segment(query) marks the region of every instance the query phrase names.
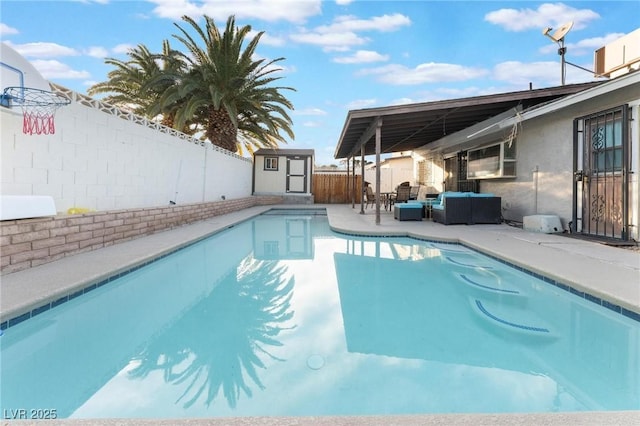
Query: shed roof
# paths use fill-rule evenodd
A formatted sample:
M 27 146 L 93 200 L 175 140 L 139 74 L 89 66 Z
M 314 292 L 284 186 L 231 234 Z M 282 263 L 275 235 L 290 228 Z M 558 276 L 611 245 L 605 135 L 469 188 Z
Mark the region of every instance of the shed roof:
M 600 81 L 547 88 L 423 103 L 375 108 L 355 110 L 349 111 L 334 155 L 336 159 L 358 156 L 363 144 L 365 156 L 375 154 L 375 129 L 379 119 L 381 122 L 381 153 L 415 150 L 448 135 L 459 131 L 516 107 L 525 109 L 585 90 L 602 83 Z
M 296 156 L 294 155 L 303 156 L 314 156 L 314 149 L 279 149 L 261 148 L 254 152 L 254 156 L 257 155 L 279 155 Z

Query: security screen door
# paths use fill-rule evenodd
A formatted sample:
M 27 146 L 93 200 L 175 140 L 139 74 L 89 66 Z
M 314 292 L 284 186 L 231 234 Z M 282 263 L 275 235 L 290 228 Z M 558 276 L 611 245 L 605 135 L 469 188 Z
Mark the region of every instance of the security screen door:
M 629 132 L 628 107 L 625 105 L 577 119 L 574 124 L 576 142 L 582 139 L 582 143 L 575 143 L 577 149 L 574 173 L 575 177 L 574 196 L 574 222 L 577 232 L 594 236 L 628 240 L 629 185 L 628 181 L 630 142 Z M 577 213 L 581 213 L 581 219 L 577 217 Z

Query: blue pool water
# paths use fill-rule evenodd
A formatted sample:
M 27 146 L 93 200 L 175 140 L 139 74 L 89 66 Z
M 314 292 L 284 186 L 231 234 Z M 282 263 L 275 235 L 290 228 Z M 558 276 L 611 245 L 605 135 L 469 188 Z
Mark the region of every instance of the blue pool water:
M 4 418 L 20 409 L 56 410 L 57 417 L 95 418 L 112 417 L 163 417 L 344 415 L 494 412 L 533 412 L 640 409 L 640 323 L 461 246 L 402 238 L 369 238 L 333 234 L 325 217 L 314 215 L 262 215 L 138 269 L 90 292 L 7 329 L 0 338 L 0 404 Z

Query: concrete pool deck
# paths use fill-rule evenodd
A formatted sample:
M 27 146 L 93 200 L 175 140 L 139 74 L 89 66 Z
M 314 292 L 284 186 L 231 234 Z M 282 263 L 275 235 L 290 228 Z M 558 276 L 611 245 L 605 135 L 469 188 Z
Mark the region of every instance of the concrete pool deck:
M 375 210 L 371 207 L 361 214 L 359 205 L 329 205 L 289 206 L 254 207 L 112 246 L 62 259 L 51 263 L 3 276 L 0 285 L 0 322 L 4 322 L 98 282 L 110 276 L 137 266 L 273 208 L 326 208 L 331 227 L 336 231 L 359 235 L 405 235 L 419 238 L 462 243 L 473 248 L 572 287 L 575 291 L 588 293 L 633 313 L 640 314 L 640 251 L 628 250 L 559 235 L 531 233 L 506 225 L 444 225 L 428 221 L 395 221 L 391 212 L 381 211 L 381 224 L 375 225 Z M 493 424 L 502 425 L 535 424 L 640 424 L 640 412 L 446 415 L 350 417 L 205 419 L 148 421 L 137 419 L 62 421 L 66 423 L 103 425 L 110 424 L 132 425 L 137 424 L 221 424 L 236 425 L 259 424 L 348 424 L 358 425 L 385 424 Z

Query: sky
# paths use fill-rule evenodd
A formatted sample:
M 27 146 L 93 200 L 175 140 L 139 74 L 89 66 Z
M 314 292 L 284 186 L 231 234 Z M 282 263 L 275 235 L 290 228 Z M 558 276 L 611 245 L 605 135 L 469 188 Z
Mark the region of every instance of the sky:
M 92 85 L 106 80 L 113 67 L 105 63 L 105 58 L 128 59 L 127 50 L 142 43 L 153 52 L 160 52 L 164 39 L 180 50 L 183 45 L 173 36 L 181 33 L 178 27 L 191 30 L 181 17 L 186 14 L 204 26 L 203 14 L 212 17 L 220 29 L 224 29 L 228 17 L 234 14 L 237 26 L 251 25 L 250 39 L 259 32 L 264 32 L 256 51 L 257 59 L 285 58 L 277 63 L 281 69 L 272 75 L 282 78 L 273 84 L 294 88 L 282 92 L 294 105 L 291 115 L 295 137 L 280 148 L 315 149 L 316 165 L 341 164 L 333 156 L 349 110 L 453 99 L 561 85 L 561 69 L 557 43 L 542 34 L 544 28 L 551 27 L 550 35 L 565 23 L 574 23 L 565 37 L 566 61 L 592 70 L 594 50 L 640 27 L 640 0 L 536 2 L 527 1 L 325 0 L 131 0 L 1 0 L 0 5 L 0 39 L 28 59 L 47 80 L 82 94 Z M 573 66 L 566 66 L 566 84 L 594 81 L 593 74 Z

